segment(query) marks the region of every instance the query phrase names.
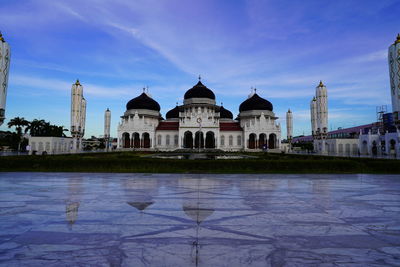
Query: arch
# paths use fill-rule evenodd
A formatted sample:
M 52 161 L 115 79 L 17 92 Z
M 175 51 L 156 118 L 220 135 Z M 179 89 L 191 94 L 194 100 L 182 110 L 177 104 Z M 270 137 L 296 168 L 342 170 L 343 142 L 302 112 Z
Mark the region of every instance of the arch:
M 395 150 L 396 141 L 393 139 L 392 138 L 389 142 L 390 148 L 389 149 L 391 150 Z
M 223 135 L 222 134 L 220 138 L 221 142 L 220 140 L 221 143 L 221 146 L 225 146 L 225 136 Z
M 133 147 L 136 148 L 140 148 L 140 137 L 139 133 L 135 132 L 134 134 L 133 132 Z
M 166 135 L 166 141 L 165 139 L 166 146 L 169 146 L 170 144 L 170 135 Z
M 184 134 L 184 148 L 191 148 L 189 149 L 193 148 L 193 136 L 192 132 L 188 131 L 187 130 Z
M 341 154 L 343 153 L 343 144 L 339 144 L 338 147 L 338 153 Z
M 348 155 L 352 154 L 351 153 L 351 148 L 350 144 L 345 144 L 345 153 Z
M 151 144 L 150 143 L 150 137 L 149 133 L 145 132 L 144 134 L 143 132 L 142 138 L 143 142 L 142 140 L 143 144 L 143 148 L 150 148 Z
M 229 145 L 230 147 L 233 146 L 233 137 L 231 134 L 229 137 Z
M 242 139 L 241 135 L 238 135 L 237 138 L 237 145 L 240 146 L 242 145 Z
M 179 141 L 179 137 L 180 136 L 176 135 L 174 137 L 174 146 L 178 146 Z
M 122 142 L 123 148 L 130 148 L 130 138 L 129 133 L 126 133 L 126 132 L 122 134 Z
M 204 148 L 204 136 L 203 132 L 197 131 L 195 134 L 195 141 L 194 139 L 195 144 L 195 148 Z
M 269 135 L 268 144 L 268 148 L 271 149 L 277 148 L 276 147 L 276 138 L 277 140 L 276 134 L 272 133 Z
M 376 156 L 378 152 L 378 148 L 377 147 L 376 141 L 373 141 L 372 144 L 372 153 L 375 157 Z
M 161 146 L 162 142 L 162 137 L 159 133 L 159 135 L 157 135 L 157 145 L 160 146 Z
M 263 133 L 259 135 L 259 143 L 258 141 L 259 145 L 259 148 L 262 149 L 264 148 L 264 144 L 265 146 L 267 141 L 266 134 L 263 134 Z
M 354 155 L 358 153 L 358 145 L 357 144 L 353 144 L 352 147 L 352 154 Z
M 253 133 L 249 135 L 248 148 L 251 149 L 255 149 L 256 147 L 256 136 L 257 138 L 256 134 Z
M 208 131 L 206 134 L 205 145 L 206 148 L 215 148 L 215 137 L 213 132 L 212 131 Z
M 362 143 L 361 150 L 361 154 L 365 155 L 368 154 L 368 145 L 367 141 L 364 140 Z

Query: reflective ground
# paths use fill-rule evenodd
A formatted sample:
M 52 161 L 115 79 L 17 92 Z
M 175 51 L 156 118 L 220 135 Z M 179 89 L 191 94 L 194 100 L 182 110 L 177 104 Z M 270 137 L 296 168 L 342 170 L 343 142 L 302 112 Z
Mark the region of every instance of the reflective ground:
M 0 265 L 9 266 L 29 265 L 34 266 L 257 266 L 359 266 L 400 265 L 400 175 L 234 175 L 126 174 L 42 173 L 0 173 Z

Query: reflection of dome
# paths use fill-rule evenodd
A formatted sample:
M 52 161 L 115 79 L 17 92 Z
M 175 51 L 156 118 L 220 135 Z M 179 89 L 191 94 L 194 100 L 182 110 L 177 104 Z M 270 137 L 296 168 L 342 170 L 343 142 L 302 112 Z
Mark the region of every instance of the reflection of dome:
M 208 88 L 201 83 L 201 81 L 199 81 L 196 85 L 187 91 L 184 96 L 184 99 L 195 98 L 207 98 L 215 100 L 215 96 L 213 92 Z
M 142 211 L 144 210 L 151 205 L 155 203 L 152 201 L 150 202 L 127 202 L 130 206 L 134 207 L 139 210 Z
M 187 215 L 193 220 L 199 223 L 203 222 L 205 219 L 214 213 L 214 209 L 207 208 L 203 208 L 191 206 L 183 206 L 183 210 L 185 213 Z
M 172 109 L 166 113 L 166 119 L 177 118 L 179 118 L 179 108 L 177 105 L 176 107 Z
M 149 110 L 160 111 L 160 105 L 153 99 L 143 92 L 140 96 L 137 97 L 132 99 L 128 102 L 126 106 L 127 110 L 136 109 L 145 109 Z
M 220 118 L 222 119 L 224 118 L 229 119 L 233 119 L 233 115 L 230 111 L 226 109 L 222 106 L 220 108 Z
M 266 110 L 273 111 L 273 105 L 267 100 L 263 98 L 262 98 L 255 93 L 252 96 L 240 104 L 239 110 L 240 112 L 252 110 Z

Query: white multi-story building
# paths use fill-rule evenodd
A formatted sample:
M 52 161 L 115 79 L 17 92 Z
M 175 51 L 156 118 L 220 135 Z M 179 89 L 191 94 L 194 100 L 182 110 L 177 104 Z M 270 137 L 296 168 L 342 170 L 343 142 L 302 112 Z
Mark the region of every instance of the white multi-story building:
M 178 105 L 166 113 L 166 120 L 162 119 L 160 112 L 160 105 L 144 90 L 142 94 L 128 102 L 124 113 L 118 126 L 118 148 L 125 149 L 147 149 L 167 151 L 179 149 L 219 149 L 227 151 L 270 149 L 278 149 L 280 145 L 281 133 L 281 126 L 275 122 L 278 118 L 274 114 L 272 104 L 258 95 L 255 91 L 240 105 L 238 118 L 233 120 L 233 114 L 222 106 L 216 105 L 215 94 L 200 81 L 185 93 L 183 105 Z
M 6 100 L 7 94 L 8 81 L 11 52 L 10 48 L 8 44 L 4 39 L 0 31 L 0 126 L 2 125 L 5 119 Z

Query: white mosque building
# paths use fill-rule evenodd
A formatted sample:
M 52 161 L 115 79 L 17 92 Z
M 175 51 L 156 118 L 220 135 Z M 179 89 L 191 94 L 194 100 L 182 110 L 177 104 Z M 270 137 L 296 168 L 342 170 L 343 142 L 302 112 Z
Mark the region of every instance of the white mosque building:
M 160 113 L 160 105 L 144 89 L 142 94 L 132 99 L 127 103 L 125 111 L 118 126 L 118 148 L 125 150 L 142 149 L 149 150 L 172 151 L 178 149 L 220 149 L 226 151 L 239 151 L 244 150 L 255 151 L 263 149 L 280 149 L 281 127 L 276 121 L 278 119 L 273 111 L 273 105 L 267 100 L 261 97 L 254 91 L 239 107 L 239 116 L 233 120 L 233 113 L 221 106 L 216 105 L 215 94 L 199 80 L 199 82 L 185 93 L 183 105 L 178 105 L 166 113 L 166 119 L 163 119 Z

